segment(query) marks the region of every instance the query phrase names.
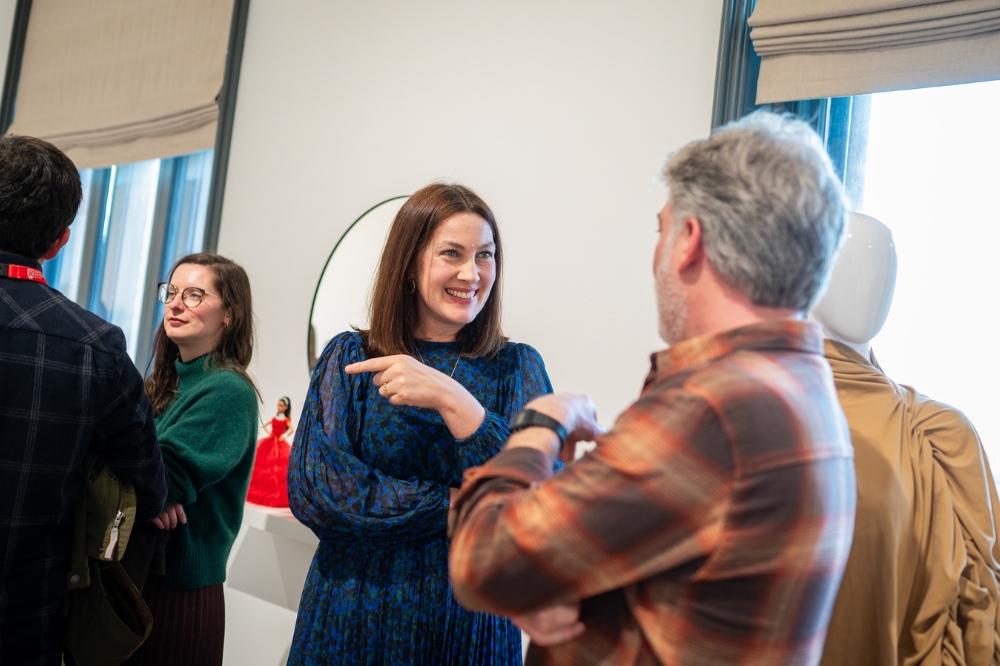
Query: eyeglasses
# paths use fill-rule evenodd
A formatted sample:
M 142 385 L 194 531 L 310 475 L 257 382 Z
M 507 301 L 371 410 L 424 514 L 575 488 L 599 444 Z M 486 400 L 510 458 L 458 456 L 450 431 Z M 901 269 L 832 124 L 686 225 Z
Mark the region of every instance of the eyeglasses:
M 205 290 L 195 287 L 190 287 L 180 291 L 173 285 L 169 283 L 159 283 L 157 289 L 157 298 L 161 303 L 168 304 L 180 293 L 182 302 L 187 308 L 194 308 L 201 304 L 205 296 L 211 294 Z

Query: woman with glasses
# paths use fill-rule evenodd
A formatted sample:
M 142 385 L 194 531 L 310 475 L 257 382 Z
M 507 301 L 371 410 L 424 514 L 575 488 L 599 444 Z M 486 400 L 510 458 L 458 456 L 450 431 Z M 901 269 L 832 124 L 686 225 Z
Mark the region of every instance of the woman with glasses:
M 332 340 L 318 361 L 296 435 L 289 468 L 289 501 L 294 514 L 321 538 L 301 598 L 289 665 L 344 664 L 503 666 L 521 663 L 521 634 L 508 619 L 463 610 L 452 597 L 448 577 L 447 516 L 451 495 L 460 485 L 464 469 L 484 463 L 504 446 L 511 417 L 534 397 L 552 391 L 541 357 L 531 346 L 508 342 L 500 327 L 501 240 L 494 214 L 473 191 L 460 185 L 432 184 L 411 195 L 394 220 L 386 240 L 370 301 L 370 328 L 340 334 Z
M 227 560 L 240 525 L 253 463 L 258 420 L 257 390 L 246 371 L 252 357 L 253 323 L 250 285 L 245 271 L 230 259 L 214 254 L 194 254 L 178 260 L 167 283 L 159 285 L 157 297 L 164 305 L 164 319 L 154 338 L 154 361 L 145 386 L 156 415 L 157 432 L 168 476 L 167 508 L 152 523 L 168 533 L 163 572 L 151 571 L 142 591 L 154 619 L 151 635 L 129 663 L 174 665 L 221 666 L 224 634 L 223 585 Z

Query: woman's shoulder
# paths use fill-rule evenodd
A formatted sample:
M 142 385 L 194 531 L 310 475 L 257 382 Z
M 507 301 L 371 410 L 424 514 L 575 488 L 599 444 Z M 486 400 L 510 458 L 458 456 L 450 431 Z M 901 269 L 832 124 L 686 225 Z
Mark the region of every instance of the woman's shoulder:
M 217 368 L 205 376 L 205 387 L 206 392 L 219 398 L 231 401 L 250 402 L 256 405 L 256 391 L 248 379 L 234 370 L 227 368 Z
M 365 341 L 360 331 L 345 331 L 336 335 L 325 348 L 335 351 L 342 356 L 366 358 L 369 356 L 365 353 Z
M 535 348 L 528 344 L 508 340 L 498 352 L 498 356 L 514 359 L 535 358 L 541 360 L 541 355 Z
M 495 359 L 503 367 L 515 368 L 522 367 L 526 365 L 544 367 L 544 363 L 540 354 L 535 348 L 528 344 L 510 341 L 507 341 L 496 354 Z
M 334 336 L 328 346 L 336 344 L 343 345 L 356 345 L 363 346 L 363 338 L 361 332 L 353 329 L 351 330 L 344 331 Z
M 193 418 L 197 415 L 217 415 L 206 418 L 217 418 L 220 413 L 231 419 L 245 418 L 250 422 L 256 423 L 258 416 L 257 394 L 252 384 L 237 372 L 230 369 L 217 367 L 213 364 L 195 384 L 178 393 L 167 408 L 157 418 L 157 428 L 167 427 L 173 423 Z
M 534 395 L 552 391 L 551 385 L 545 365 L 539 352 L 528 344 L 507 341 L 494 357 L 493 372 L 497 373 L 505 384 L 512 387 L 521 387 L 517 390 L 527 390 Z
M 368 359 L 365 349 L 362 336 L 360 332 L 352 330 L 343 332 L 335 336 L 326 346 L 318 359 L 314 371 L 314 378 L 317 371 L 321 376 L 336 369 L 341 369 L 346 365 Z

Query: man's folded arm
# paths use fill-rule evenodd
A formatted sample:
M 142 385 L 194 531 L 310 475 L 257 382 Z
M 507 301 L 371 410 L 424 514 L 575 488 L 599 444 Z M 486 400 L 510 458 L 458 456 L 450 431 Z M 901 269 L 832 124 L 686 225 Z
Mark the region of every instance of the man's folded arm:
M 484 466 L 469 470 L 462 488 L 452 505 L 449 525 L 451 534 L 450 573 L 456 598 L 466 607 L 504 615 L 522 614 L 565 601 L 580 599 L 625 586 L 710 553 L 720 533 L 728 504 L 731 470 L 711 463 L 669 429 L 675 417 L 658 424 L 655 415 L 665 407 L 642 400 L 627 411 L 612 431 L 598 438 L 598 448 L 550 479 L 551 458 L 535 448 L 507 448 Z M 699 410 L 705 418 L 704 405 L 681 405 Z

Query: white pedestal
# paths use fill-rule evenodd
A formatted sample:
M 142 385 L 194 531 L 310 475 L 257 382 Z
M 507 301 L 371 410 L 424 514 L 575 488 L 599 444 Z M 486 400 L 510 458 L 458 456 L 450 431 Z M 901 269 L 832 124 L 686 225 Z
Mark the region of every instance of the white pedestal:
M 294 518 L 289 510 L 263 507 L 247 503 L 243 523 L 230 556 L 225 587 L 226 609 L 225 666 L 284 666 L 291 644 L 299 599 L 318 540 L 313 533 Z

